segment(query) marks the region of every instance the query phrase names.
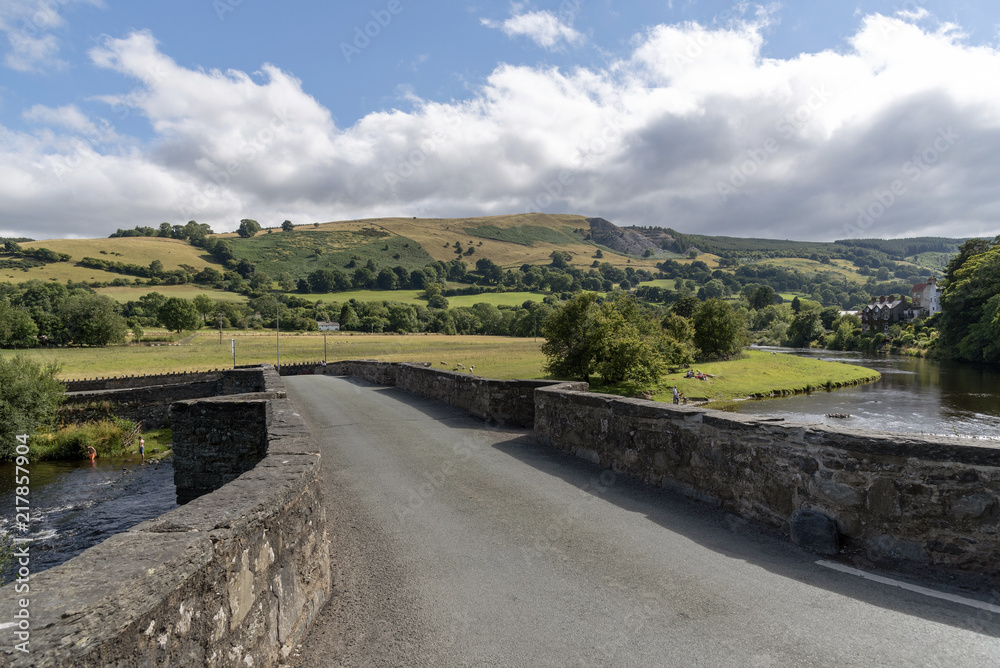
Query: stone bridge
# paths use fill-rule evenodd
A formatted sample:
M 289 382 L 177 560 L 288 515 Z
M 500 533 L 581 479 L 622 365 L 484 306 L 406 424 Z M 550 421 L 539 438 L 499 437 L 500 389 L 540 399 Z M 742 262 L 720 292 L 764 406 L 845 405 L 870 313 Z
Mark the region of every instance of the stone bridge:
M 178 494 L 190 503 L 116 537 L 31 580 L 31 655 L 14 653 L 14 628 L 2 626 L 18 612 L 18 597 L 9 585 L 0 591 L 1 664 L 19 666 L 262 666 L 295 660 L 294 650 L 333 591 L 328 524 L 318 444 L 272 368 L 201 375 L 186 389 L 182 377 L 161 385 L 161 396 L 175 398 L 168 415 L 174 430 Z M 948 438 L 920 438 L 782 422 L 587 392 L 586 384 L 548 381 L 501 381 L 433 369 L 429 365 L 352 361 L 325 365 L 283 366 L 282 375 L 341 376 L 432 400 L 489 424 L 518 431 L 535 446 L 576 455 L 582 466 L 634 481 L 638 489 L 668 489 L 776 533 L 847 564 L 873 566 L 992 585 L 1000 583 L 996 555 L 1000 553 L 1000 450 Z M 157 392 L 139 382 L 80 387 L 86 398 L 136 407 Z M 429 474 L 430 498 L 441 488 L 435 480 L 458 481 L 442 468 Z M 974 632 L 999 635 L 992 620 L 981 620 Z M 921 613 L 936 619 L 947 613 Z

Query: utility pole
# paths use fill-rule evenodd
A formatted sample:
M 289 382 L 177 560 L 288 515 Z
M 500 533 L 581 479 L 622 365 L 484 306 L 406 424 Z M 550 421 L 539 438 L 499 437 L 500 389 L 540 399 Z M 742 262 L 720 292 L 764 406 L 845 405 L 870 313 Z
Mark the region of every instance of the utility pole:
M 277 361 L 276 368 L 280 373 L 280 313 L 279 308 L 276 304 L 276 343 Z
M 236 356 L 235 339 L 234 337 L 231 341 L 232 346 L 233 366 L 234 370 L 236 367 Z
M 325 331 L 323 335 L 324 341 L 324 364 L 326 364 L 327 360 L 327 335 Z

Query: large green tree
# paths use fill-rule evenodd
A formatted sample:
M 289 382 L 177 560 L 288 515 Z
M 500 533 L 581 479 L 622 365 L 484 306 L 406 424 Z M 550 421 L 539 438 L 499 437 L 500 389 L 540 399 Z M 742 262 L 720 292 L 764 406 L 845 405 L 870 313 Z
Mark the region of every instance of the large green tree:
M 554 377 L 579 379 L 589 381 L 590 376 L 595 372 L 600 333 L 596 321 L 598 308 L 596 294 L 588 292 L 578 295 L 567 302 L 550 317 L 543 328 L 543 334 L 546 340 L 540 349 L 547 358 L 545 370 Z
M 577 295 L 548 317 L 543 328 L 546 341 L 541 348 L 547 359 L 545 368 L 553 376 L 589 380 L 592 374 L 599 373 L 604 382 L 611 384 L 627 381 L 643 384 L 658 382 L 667 363 L 679 363 L 690 359 L 690 346 L 671 338 L 661 327 L 657 319 L 652 317 L 629 296 L 625 295 L 600 303 L 596 294 L 587 292 Z
M 1000 302 L 997 298 L 1000 293 L 1000 236 L 991 243 L 980 239 L 974 239 L 963 244 L 958 255 L 949 264 L 947 272 L 949 278 L 941 295 L 942 313 L 940 319 L 941 345 L 945 356 L 979 362 L 1000 363 Z
M 822 336 L 825 332 L 821 318 L 820 312 L 814 309 L 804 309 L 795 315 L 786 332 L 787 339 L 786 344 L 795 347 L 808 347 L 810 343 Z
M 120 305 L 108 296 L 91 294 L 73 294 L 60 305 L 58 311 L 70 340 L 74 343 L 81 345 L 101 346 L 124 343 L 129 328 L 126 320 L 120 313 Z
M 236 234 L 243 238 L 248 238 L 252 237 L 261 230 L 261 227 L 257 221 L 250 219 L 242 219 Z
M 38 328 L 34 321 L 25 309 L 13 307 L 8 300 L 5 298 L 0 300 L 0 347 L 9 348 L 22 348 L 33 347 L 37 345 Z
M 721 299 L 708 299 L 698 308 L 693 317 L 695 331 L 694 342 L 703 357 L 712 358 L 729 358 L 741 351 L 746 342 L 746 325 L 744 316 L 738 312 L 727 302 Z
M 196 306 L 188 300 L 177 297 L 172 297 L 167 299 L 159 308 L 157 315 L 158 320 L 162 326 L 179 333 L 185 330 L 195 330 L 201 325 L 201 317 Z
M 56 378 L 59 368 L 54 362 L 44 365 L 18 354 L 10 357 L 0 357 L 0 461 L 13 459 L 16 454 L 17 435 L 34 435 L 39 427 L 51 426 L 54 422 L 57 408 L 64 398 L 65 388 Z

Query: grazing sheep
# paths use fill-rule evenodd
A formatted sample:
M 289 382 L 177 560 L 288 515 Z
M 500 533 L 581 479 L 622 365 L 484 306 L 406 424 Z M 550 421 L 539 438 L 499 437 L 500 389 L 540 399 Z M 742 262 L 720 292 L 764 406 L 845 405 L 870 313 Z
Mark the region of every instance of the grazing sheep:
M 446 366 L 446 362 L 445 361 L 441 361 L 440 363 L 442 366 Z
M 475 366 L 473 365 L 471 365 L 469 370 L 474 376 L 474 372 Z

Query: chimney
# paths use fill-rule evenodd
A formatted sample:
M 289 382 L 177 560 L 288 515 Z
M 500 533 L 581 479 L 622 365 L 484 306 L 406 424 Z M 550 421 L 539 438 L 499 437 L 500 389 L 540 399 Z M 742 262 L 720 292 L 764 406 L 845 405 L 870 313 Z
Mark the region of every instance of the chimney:
M 876 302 L 877 298 L 876 296 L 872 296 L 870 300 L 870 303 L 873 304 Z
M 936 283 L 936 277 L 932 276 L 933 277 L 930 277 L 928 281 L 928 285 L 935 285 Z
M 879 299 L 879 303 L 885 303 L 886 299 L 886 297 L 885 296 L 881 296 L 877 299 Z

